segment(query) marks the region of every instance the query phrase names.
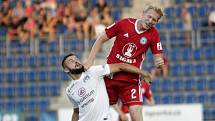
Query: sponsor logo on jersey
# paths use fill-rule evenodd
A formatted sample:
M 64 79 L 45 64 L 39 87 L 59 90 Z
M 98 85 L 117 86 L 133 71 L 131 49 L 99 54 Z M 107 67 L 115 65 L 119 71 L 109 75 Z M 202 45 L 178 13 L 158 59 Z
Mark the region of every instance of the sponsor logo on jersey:
M 119 54 L 117 54 L 116 57 L 117 58 L 122 61 L 128 63 L 130 63 L 131 64 L 136 62 L 136 59 L 132 59 L 126 58 L 122 56 Z
M 145 44 L 147 43 L 147 39 L 144 37 L 143 36 L 140 40 L 140 43 L 144 45 Z
M 81 87 L 78 91 L 78 95 L 81 97 L 83 97 L 86 93 L 86 89 L 83 87 Z
M 161 42 L 158 42 L 157 45 L 157 50 L 162 50 L 163 49 L 162 46 Z
M 128 38 L 128 36 L 129 38 L 128 33 L 124 34 L 123 36 Z
M 83 102 L 94 94 L 95 92 L 96 91 L 92 90 L 90 92 L 85 95 L 85 96 L 80 99 L 81 100 L 77 102 L 80 106 L 82 102 Z
M 90 76 L 88 75 L 86 75 L 83 80 L 83 82 L 87 83 L 85 82 L 90 79 Z
M 122 52 L 123 54 L 126 58 L 130 58 L 135 54 L 137 50 L 137 46 L 133 43 L 127 43 L 123 48 Z

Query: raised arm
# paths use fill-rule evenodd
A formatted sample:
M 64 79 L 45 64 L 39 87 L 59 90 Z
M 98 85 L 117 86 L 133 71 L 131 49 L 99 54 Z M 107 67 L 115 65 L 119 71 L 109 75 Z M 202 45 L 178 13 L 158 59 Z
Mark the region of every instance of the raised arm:
M 147 83 L 151 83 L 151 76 L 149 72 L 148 74 L 148 72 L 144 70 L 140 70 L 140 69 L 134 66 L 124 63 L 117 63 L 113 64 L 109 64 L 111 74 L 112 73 L 123 71 L 133 73 L 138 74 L 144 77 L 144 78 Z
M 70 121 L 78 121 L 79 117 L 79 109 L 77 108 L 75 108 L 72 116 L 72 120 Z
M 96 55 L 101 48 L 104 43 L 105 42 L 109 39 L 108 38 L 104 30 L 101 35 L 98 37 L 93 46 L 91 50 L 87 60 L 84 64 L 85 69 L 87 69 L 91 66 L 92 66 L 94 61 L 96 57 Z

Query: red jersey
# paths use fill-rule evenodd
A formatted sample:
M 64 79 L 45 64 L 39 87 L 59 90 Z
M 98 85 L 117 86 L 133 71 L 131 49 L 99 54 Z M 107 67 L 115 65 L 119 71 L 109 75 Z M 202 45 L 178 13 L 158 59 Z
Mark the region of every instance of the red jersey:
M 142 96 L 147 98 L 148 99 L 153 96 L 152 92 L 150 88 L 150 85 L 146 83 L 142 83 Z M 128 105 L 122 105 L 121 109 L 124 113 L 128 113 L 129 112 L 129 108 Z
M 114 63 L 118 63 L 122 62 L 130 64 L 135 66 L 139 68 L 141 68 L 142 64 L 142 62 L 145 58 L 145 54 L 149 48 L 150 48 L 153 54 L 158 54 L 163 52 L 163 51 L 158 31 L 155 27 L 153 27 L 145 31 L 138 31 L 137 27 L 137 23 L 138 19 L 128 18 L 117 22 L 111 25 L 105 29 L 108 38 L 116 37 L 116 39 L 109 54 L 107 58 L 107 63 L 109 64 Z M 139 81 L 139 75 L 135 74 L 131 74 L 127 72 L 118 72 L 113 75 L 113 79 L 116 80 L 120 80 L 124 81 L 135 82 L 135 83 Z

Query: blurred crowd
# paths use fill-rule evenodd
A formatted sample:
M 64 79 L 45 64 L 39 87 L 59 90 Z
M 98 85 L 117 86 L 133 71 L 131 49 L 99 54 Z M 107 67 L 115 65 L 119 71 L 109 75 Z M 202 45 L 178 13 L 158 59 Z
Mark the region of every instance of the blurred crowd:
M 57 34 L 61 33 L 65 33 L 73 35 L 80 40 L 89 39 L 95 38 L 98 33 L 108 25 L 110 25 L 113 21 L 111 16 L 111 12 L 109 7 L 105 0 L 100 0 L 94 5 L 89 8 L 87 5 L 88 0 L 67 0 L 67 4 L 59 3 L 55 0 L 35 0 L 37 1 L 29 0 L 3 0 L 0 6 L 0 27 L 6 27 L 8 32 L 7 31 L 7 36 L 9 40 L 13 40 L 18 37 L 21 43 L 24 43 L 28 41 L 37 37 L 47 37 L 49 41 L 55 40 Z M 17 2 L 12 4 L 15 6 L 11 5 L 12 2 Z

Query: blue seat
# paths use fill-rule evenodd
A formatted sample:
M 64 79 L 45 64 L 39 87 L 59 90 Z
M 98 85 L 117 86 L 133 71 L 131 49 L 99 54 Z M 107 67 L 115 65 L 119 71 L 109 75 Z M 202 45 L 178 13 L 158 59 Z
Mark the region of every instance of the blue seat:
M 28 89 L 28 91 L 27 92 L 30 97 L 33 97 L 38 95 L 38 90 L 39 90 L 37 86 L 36 87 L 36 83 L 35 85 L 32 84 L 27 87 Z
M 48 81 L 48 74 L 47 70 L 39 70 L 37 74 L 38 74 L 38 77 L 39 81 Z
M 181 74 L 182 68 L 180 64 L 175 64 L 177 65 L 172 65 L 170 71 L 171 69 L 171 75 L 174 76 L 180 76 Z
M 16 102 L 18 111 L 26 111 L 27 107 L 26 104 L 27 103 L 22 100 L 19 100 Z
M 207 66 L 207 74 L 215 74 L 215 63 L 211 62 L 212 63 L 208 63 Z
M 188 10 L 192 17 L 196 17 L 197 15 L 197 11 L 196 13 L 197 9 L 196 6 L 190 6 L 188 9 Z
M 192 59 L 192 55 L 191 57 L 192 53 L 192 49 L 190 48 L 184 48 L 182 51 L 182 59 L 183 61 L 187 61 Z
M 176 48 L 173 48 L 170 54 L 170 60 L 173 61 L 178 61 L 180 59 L 179 52 L 180 54 L 180 49 Z
M 24 82 L 26 79 L 26 73 L 22 71 L 18 71 L 17 73 L 16 71 L 16 77 L 18 82 Z
M 202 91 L 207 89 L 208 87 L 207 88 L 208 83 L 207 85 L 207 79 L 205 78 L 202 78 L 198 79 L 196 83 L 197 85 L 196 86 L 197 90 Z
M 161 99 L 161 96 L 159 94 L 155 95 L 157 94 L 154 94 L 155 104 L 161 104 L 162 103 Z
M 176 91 L 183 91 L 184 89 L 184 80 L 175 80 L 174 79 L 173 83 L 172 87 L 173 85 L 173 90 Z
M 176 5 L 177 4 L 179 4 L 183 3 L 183 0 L 175 0 Z
M 26 61 L 30 63 L 28 65 L 31 67 L 36 67 L 37 65 L 37 57 L 35 56 L 30 56 L 27 60 L 29 61 Z
M 40 96 L 48 96 L 49 94 L 49 85 L 48 85 L 42 84 L 44 85 L 41 85 L 37 88 L 39 88 L 38 91 Z
M 161 83 L 161 91 L 164 92 L 164 91 L 168 92 L 172 90 L 172 81 L 170 80 L 165 80 L 167 79 L 160 81 Z
M 27 77 L 28 81 L 33 82 L 35 82 L 37 79 L 37 71 L 33 70 L 29 70 L 29 72 L 27 72 Z
M 182 94 L 177 94 L 173 96 L 173 103 L 177 103 L 176 104 L 180 103 L 184 103 L 185 99 L 184 101 L 184 95 Z
M 57 84 L 53 84 L 50 86 L 50 90 L 51 96 L 59 96 L 60 94 L 60 84 L 56 83 Z
M 51 81 L 58 81 L 60 78 L 59 71 L 55 69 L 54 69 L 50 71 L 49 72 L 49 76 Z
M 15 57 L 13 56 L 9 56 L 8 58 L 7 56 L 6 65 L 7 63 L 7 68 L 14 68 L 15 66 L 15 62 L 14 64 Z
M 6 93 L 7 97 L 15 97 L 16 93 L 15 95 L 15 86 L 10 86 L 6 88 Z
M 214 58 L 214 55 L 213 48 L 207 48 L 203 49 L 204 51 L 205 59 L 209 60 Z
M 180 20 L 179 20 L 175 22 L 175 28 L 180 29 L 182 30 L 184 25 L 183 26 L 183 22 Z
M 59 57 L 55 55 L 51 55 L 53 56 L 49 57 L 48 61 L 49 59 L 49 65 L 55 66 L 60 64 L 59 61 Z
M 16 75 L 14 71 L 10 72 L 7 72 L 5 76 L 6 76 L 6 80 L 9 82 L 14 82 L 18 80 L 15 79 L 15 75 Z
M 173 17 L 174 17 L 174 8 L 172 7 L 169 7 L 165 8 L 164 12 L 165 12 L 167 17 L 169 18 L 170 16 L 170 18 Z
M 160 90 L 160 81 L 158 80 L 153 80 L 152 83 L 151 88 L 152 92 L 159 92 Z
M 162 98 L 162 104 L 171 104 L 173 101 L 172 102 L 173 98 L 172 100 L 172 95 L 168 94 L 167 95 L 163 95 Z
M 196 85 L 196 81 L 192 78 L 191 78 L 185 81 L 185 89 L 188 91 L 193 91 L 195 89 Z
M 38 99 L 37 98 L 35 99 L 31 99 L 26 101 L 27 105 L 27 110 L 31 111 L 35 111 L 38 110 L 39 106 L 38 103 Z
M 207 12 L 208 14 L 207 7 L 207 6 L 203 4 L 199 6 L 198 11 L 198 16 L 201 17 L 207 17 Z
M 124 0 L 124 6 L 127 7 L 131 6 L 131 2 L 133 1 L 130 0 Z
M 208 120 L 211 119 L 212 115 L 212 109 L 205 108 L 203 113 L 204 115 L 204 120 Z
M 210 96 L 210 102 L 211 104 L 215 104 L 215 93 L 212 93 Z
M 201 75 L 205 74 L 206 68 L 205 64 L 203 63 L 199 63 L 201 64 L 197 64 L 195 67 L 195 74 L 197 75 Z
M 114 20 L 115 21 L 119 20 L 121 18 L 122 14 L 123 13 L 119 10 L 114 10 L 114 12 L 113 10 L 111 14 Z M 119 0 L 115 0 L 117 1 Z
M 207 104 L 209 101 L 209 96 L 207 92 L 204 92 L 198 95 L 198 102 L 200 103 Z
M 20 56 L 22 55 L 18 56 L 17 56 L 15 60 L 16 66 L 17 67 L 24 67 L 27 60 L 26 61 L 26 56 Z
M 48 109 L 49 105 L 49 100 L 47 99 L 41 99 L 39 102 L 39 109 L 42 111 L 44 111 Z
M 183 65 L 183 73 L 185 76 L 189 76 L 193 75 L 193 68 L 194 68 L 193 64 L 185 64 L 187 65 Z
M 14 111 L 15 109 L 15 102 L 12 100 L 7 100 L 6 105 L 7 112 L 8 111 Z
M 197 95 L 194 93 L 189 93 L 191 94 L 187 94 L 185 98 L 186 98 L 186 103 L 196 103 L 197 101 Z
M 208 83 L 208 87 L 210 90 L 214 90 L 215 88 L 215 78 L 211 78 L 213 79 L 210 79 Z
M 42 55 L 37 57 L 37 62 L 39 66 L 48 66 L 48 56 L 46 55 Z
M 199 60 L 203 59 L 203 53 L 202 49 L 195 49 L 193 52 L 193 59 L 195 60 Z
M 19 85 L 16 89 L 17 94 L 20 98 L 21 97 L 27 96 L 27 87 L 24 85 Z
M 4 36 L 7 35 L 8 28 L 6 27 L 0 27 L 0 36 Z
M 169 20 L 170 21 L 166 21 L 165 26 L 166 24 L 166 29 L 167 29 L 171 30 L 175 28 L 175 26 L 173 25 L 175 25 L 173 21 Z

